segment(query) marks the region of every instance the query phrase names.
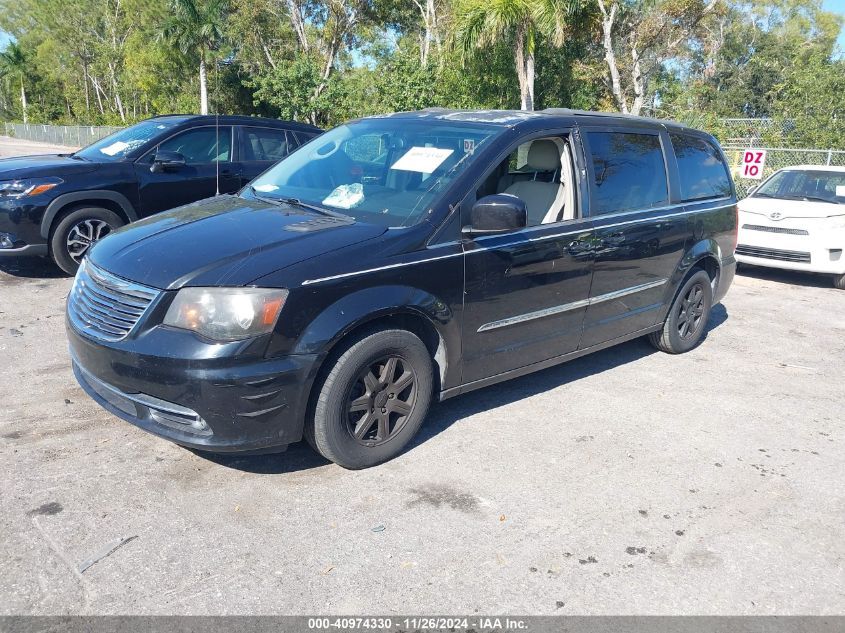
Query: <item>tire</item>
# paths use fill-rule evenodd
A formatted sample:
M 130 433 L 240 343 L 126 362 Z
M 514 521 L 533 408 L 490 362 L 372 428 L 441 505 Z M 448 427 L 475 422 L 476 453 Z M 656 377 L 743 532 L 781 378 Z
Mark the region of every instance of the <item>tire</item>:
M 405 330 L 391 329 L 367 333 L 354 340 L 336 360 L 320 384 L 311 419 L 307 423 L 305 434 L 307 440 L 321 455 L 344 468 L 361 469 L 382 463 L 399 455 L 421 426 L 431 403 L 433 379 L 433 363 L 427 348 L 417 336 Z
M 712 306 L 712 287 L 709 275 L 701 269 L 695 269 L 682 286 L 671 305 L 662 329 L 649 335 L 650 343 L 659 350 L 671 354 L 679 354 L 691 350 L 700 343 L 704 335 Z M 687 318 L 688 313 L 691 318 Z
M 53 259 L 62 270 L 70 275 L 75 274 L 83 257 L 88 251 L 93 243 L 125 223 L 121 217 L 107 209 L 96 207 L 87 207 L 74 210 L 59 220 L 52 231 L 50 239 L 50 252 Z
M 833 286 L 838 289 L 845 290 L 845 274 L 840 275 L 835 275 L 833 278 Z

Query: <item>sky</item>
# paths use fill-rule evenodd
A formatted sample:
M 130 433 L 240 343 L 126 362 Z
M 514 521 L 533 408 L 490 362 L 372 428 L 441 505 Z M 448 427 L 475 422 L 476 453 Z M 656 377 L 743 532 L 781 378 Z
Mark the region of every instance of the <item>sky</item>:
M 845 0 L 824 0 L 823 5 L 824 9 L 830 12 L 837 13 L 841 15 L 845 15 Z M 845 27 L 841 32 L 838 40 L 840 51 L 845 51 Z

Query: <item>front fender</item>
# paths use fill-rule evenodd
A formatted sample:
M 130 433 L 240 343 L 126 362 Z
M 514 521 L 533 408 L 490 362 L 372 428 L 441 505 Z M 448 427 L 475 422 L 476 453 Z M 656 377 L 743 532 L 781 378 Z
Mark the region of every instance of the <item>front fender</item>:
M 43 238 L 48 239 L 53 221 L 58 214 L 68 205 L 82 202 L 94 204 L 104 200 L 115 203 L 120 207 L 129 222 L 137 220 L 138 216 L 133 206 L 126 196 L 116 191 L 108 190 L 86 190 L 61 194 L 49 203 L 41 222 L 40 232 Z
M 460 324 L 448 302 L 422 289 L 400 285 L 390 285 L 365 288 L 344 296 L 327 306 L 308 324 L 296 341 L 291 353 L 300 354 L 320 354 L 323 359 L 343 338 L 356 329 L 376 320 L 387 317 L 409 317 L 418 319 L 439 337 L 435 359 L 440 369 L 441 389 L 460 381 Z

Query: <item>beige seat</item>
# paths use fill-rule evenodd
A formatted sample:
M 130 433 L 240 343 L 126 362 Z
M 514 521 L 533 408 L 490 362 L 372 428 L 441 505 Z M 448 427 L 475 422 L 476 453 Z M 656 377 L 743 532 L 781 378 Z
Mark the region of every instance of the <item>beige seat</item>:
M 505 189 L 504 193 L 519 197 L 526 205 L 528 225 L 532 226 L 557 221 L 565 200 L 564 196 L 565 192 L 564 187 L 560 181 L 561 167 L 560 150 L 555 142 L 545 139 L 533 141 L 528 152 L 526 164 L 527 168 L 536 172 L 554 172 L 552 182 L 545 182 L 536 180 L 520 181 L 514 183 Z

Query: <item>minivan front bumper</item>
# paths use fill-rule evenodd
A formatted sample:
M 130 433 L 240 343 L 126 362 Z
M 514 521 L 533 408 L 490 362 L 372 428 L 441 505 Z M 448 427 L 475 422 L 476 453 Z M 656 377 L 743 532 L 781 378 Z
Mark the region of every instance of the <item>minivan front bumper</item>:
M 316 355 L 292 355 L 280 358 L 255 360 L 245 363 L 236 358 L 218 359 L 209 364 L 192 359 L 143 354 L 85 338 L 68 323 L 67 330 L 74 373 L 81 387 L 100 405 L 115 415 L 151 433 L 189 448 L 212 452 L 260 452 L 283 449 L 289 444 L 301 440 L 309 391 L 317 361 Z

